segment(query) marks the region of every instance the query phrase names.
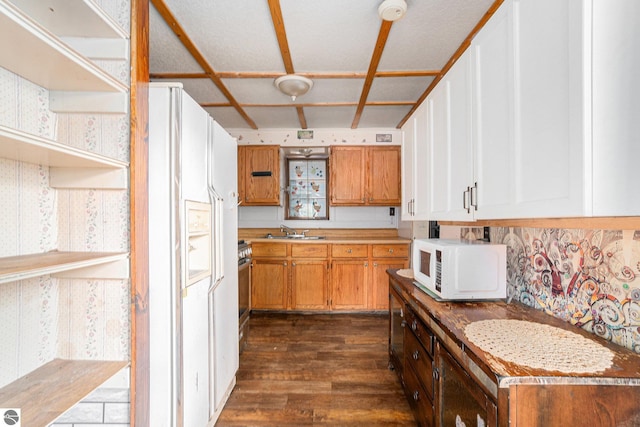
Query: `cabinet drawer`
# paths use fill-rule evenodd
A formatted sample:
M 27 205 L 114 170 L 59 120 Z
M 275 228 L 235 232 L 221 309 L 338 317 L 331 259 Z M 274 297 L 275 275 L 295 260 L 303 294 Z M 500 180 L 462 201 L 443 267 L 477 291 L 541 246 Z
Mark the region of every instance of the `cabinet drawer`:
M 252 253 L 253 257 L 286 257 L 287 253 L 287 245 L 283 243 L 263 243 L 257 242 L 252 244 Z
M 299 258 L 328 258 L 328 245 L 324 244 L 291 244 L 291 256 Z
M 333 244 L 331 251 L 332 257 L 337 258 L 366 258 L 368 254 L 367 244 Z
M 411 310 L 407 310 L 406 316 L 407 324 L 408 328 L 414 333 L 416 338 L 422 345 L 430 356 L 433 357 L 434 353 L 434 335 L 432 331 L 419 319 L 417 317 Z
M 434 412 L 433 403 L 424 390 L 417 378 L 413 368 L 409 366 L 404 370 L 405 386 L 405 392 L 410 405 L 414 412 L 417 423 L 420 427 L 434 427 Z
M 372 254 L 374 258 L 391 258 L 395 257 L 402 258 L 408 258 L 409 253 L 408 245 L 404 244 L 374 244 L 372 250 Z
M 405 338 L 406 342 L 405 365 L 410 365 L 414 368 L 415 374 L 426 392 L 430 399 L 433 399 L 433 370 L 432 359 L 411 331 L 407 331 Z

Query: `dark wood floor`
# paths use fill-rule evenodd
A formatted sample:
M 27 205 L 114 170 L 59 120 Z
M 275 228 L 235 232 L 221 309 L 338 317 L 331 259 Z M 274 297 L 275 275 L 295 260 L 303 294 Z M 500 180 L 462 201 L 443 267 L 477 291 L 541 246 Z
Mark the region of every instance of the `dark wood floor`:
M 240 357 L 240 366 L 237 376 L 237 384 L 216 426 L 302 426 L 313 425 L 350 426 L 416 426 L 395 372 L 388 370 L 388 317 L 381 315 L 338 314 L 306 315 L 253 313 L 250 322 L 250 331 L 246 347 Z

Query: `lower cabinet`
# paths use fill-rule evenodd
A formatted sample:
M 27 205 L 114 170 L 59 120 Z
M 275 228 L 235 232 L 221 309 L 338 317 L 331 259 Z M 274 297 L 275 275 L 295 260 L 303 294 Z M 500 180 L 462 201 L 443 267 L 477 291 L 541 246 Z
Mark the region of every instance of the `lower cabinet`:
M 252 262 L 252 281 L 251 300 L 253 309 L 264 309 L 283 310 L 287 308 L 288 291 L 288 264 L 286 260 L 276 259 L 256 259 L 254 258 Z
M 369 308 L 376 311 L 383 311 L 389 309 L 389 285 L 388 276 L 385 271 L 388 269 L 403 269 L 408 267 L 408 261 L 396 259 L 373 259 L 371 265 L 370 276 L 371 290 L 369 300 Z
M 324 260 L 310 260 L 300 259 L 291 261 L 291 280 L 292 298 L 291 308 L 294 310 L 327 310 L 329 301 L 328 292 L 328 261 Z
M 640 418 L 640 393 L 637 355 L 625 348 L 608 345 L 613 360 L 610 368 L 585 375 L 553 372 L 543 368 L 526 367 L 512 362 L 500 360 L 498 366 L 490 363 L 499 358 L 479 348 L 473 349 L 465 334 L 465 327 L 472 322 L 496 319 L 519 319 L 570 330 L 573 326 L 560 325 L 558 320 L 533 308 L 499 302 L 472 304 L 465 302 L 438 302 L 424 294 L 415 292 L 415 286 L 411 281 L 391 272 L 389 297 L 390 307 L 389 364 L 397 373 L 419 426 L 544 427 L 560 427 L 586 424 L 591 427 L 638 426 Z M 594 344 L 600 342 L 600 338 L 583 336 Z M 578 345 L 572 351 L 586 351 Z
M 482 389 L 438 342 L 438 355 L 437 374 L 439 379 L 438 390 L 442 403 L 438 414 L 439 424 L 445 426 L 456 425 L 496 427 L 498 425 L 496 404 L 486 395 Z
M 404 243 L 376 244 L 350 244 L 342 243 L 332 244 L 269 242 L 253 242 L 252 247 L 253 254 L 252 271 L 252 308 L 259 310 L 292 310 L 305 311 L 309 310 L 330 311 L 387 311 L 389 306 L 389 284 L 386 270 L 407 268 L 409 245 Z
M 497 406 L 484 392 L 438 341 L 433 331 L 420 320 L 407 304 L 403 302 L 395 291 L 391 290 L 390 297 L 392 302 L 399 300 L 398 305 L 404 308 L 404 320 L 401 324 L 404 328 L 402 355 L 404 359 L 404 371 L 398 373 L 409 403 L 413 411 L 418 425 L 422 427 L 443 426 L 474 426 L 497 427 Z M 397 364 L 398 350 L 393 351 L 390 346 L 390 363 Z M 391 307 L 391 319 L 398 316 Z M 393 336 L 391 330 L 390 343 Z
M 363 310 L 367 309 L 367 289 L 369 266 L 368 259 L 362 260 L 333 260 L 331 264 L 331 310 Z
M 430 427 L 435 425 L 434 398 L 434 372 L 434 346 L 435 337 L 431 330 L 424 325 L 414 314 L 409 307 L 405 311 L 404 356 L 405 363 L 404 382 L 405 393 L 416 416 L 416 420 L 420 426 L 426 426 Z

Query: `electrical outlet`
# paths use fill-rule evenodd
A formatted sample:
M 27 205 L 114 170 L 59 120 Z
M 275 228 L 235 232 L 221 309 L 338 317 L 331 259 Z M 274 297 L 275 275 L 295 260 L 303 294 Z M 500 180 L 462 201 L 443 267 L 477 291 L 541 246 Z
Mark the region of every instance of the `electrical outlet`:
M 395 207 L 390 207 L 389 210 L 389 215 L 391 216 L 395 216 Z

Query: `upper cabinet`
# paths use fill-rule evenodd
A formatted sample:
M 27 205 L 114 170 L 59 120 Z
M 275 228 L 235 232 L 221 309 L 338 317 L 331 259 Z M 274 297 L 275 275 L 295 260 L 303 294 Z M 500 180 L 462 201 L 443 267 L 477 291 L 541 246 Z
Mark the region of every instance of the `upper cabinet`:
M 280 205 L 280 147 L 276 145 L 262 145 L 258 146 L 238 146 L 238 177 L 239 199 L 241 206 L 276 206 Z
M 402 220 L 429 220 L 428 201 L 431 181 L 430 166 L 429 162 L 430 158 L 428 151 L 427 130 L 427 104 L 423 103 L 414 113 L 405 124 L 402 129 L 403 133 L 402 150 L 402 195 L 401 216 Z
M 400 160 L 401 150 L 399 146 L 332 146 L 330 157 L 330 174 L 331 178 L 330 201 L 331 206 L 389 206 L 400 205 L 401 184 L 400 182 L 401 164 Z
M 472 121 L 471 110 L 471 69 L 470 52 L 466 51 L 458 60 L 428 97 L 425 104 L 426 113 L 426 136 L 429 153 L 427 170 L 429 177 L 427 181 L 429 200 L 427 204 L 429 209 L 428 218 L 434 220 L 448 219 L 465 221 L 473 218 L 471 202 L 471 187 L 474 183 L 473 166 L 473 148 L 471 130 Z
M 427 98 L 429 154 L 422 159 L 430 164 L 430 219 L 448 220 L 596 216 L 635 216 L 640 214 L 640 199 L 632 198 L 633 159 L 640 157 L 640 145 L 633 141 L 640 130 L 640 111 L 635 101 L 640 95 L 640 83 L 632 77 L 640 72 L 640 58 L 632 53 L 640 50 L 640 30 L 632 23 L 638 7 L 632 0 L 609 3 L 605 6 L 597 2 L 510 0 L 504 2 L 473 40 L 470 47 L 458 60 Z

